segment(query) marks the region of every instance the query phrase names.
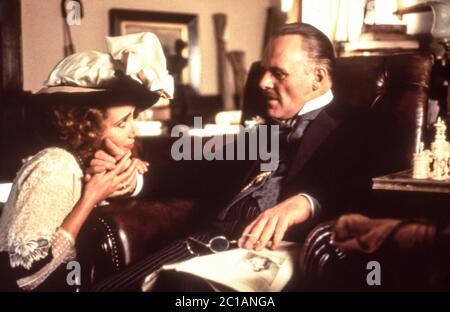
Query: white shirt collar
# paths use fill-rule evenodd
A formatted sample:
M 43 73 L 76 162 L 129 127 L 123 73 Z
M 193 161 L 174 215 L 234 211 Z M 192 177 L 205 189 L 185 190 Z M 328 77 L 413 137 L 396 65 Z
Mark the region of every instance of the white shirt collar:
M 302 108 L 298 114 L 299 116 L 320 108 L 324 107 L 329 104 L 330 104 L 333 99 L 333 94 L 331 90 L 331 89 L 324 94 L 318 97 L 307 102 Z

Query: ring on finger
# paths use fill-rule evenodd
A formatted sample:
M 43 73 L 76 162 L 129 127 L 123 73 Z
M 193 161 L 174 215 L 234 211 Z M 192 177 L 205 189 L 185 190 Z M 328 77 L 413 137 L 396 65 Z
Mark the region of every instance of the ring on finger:
M 253 249 L 257 249 L 261 247 L 261 242 L 262 241 L 258 240 L 253 244 Z
M 259 235 L 252 234 L 248 234 L 244 236 L 249 237 L 246 239 L 250 242 L 255 243 L 258 241 L 259 241 Z

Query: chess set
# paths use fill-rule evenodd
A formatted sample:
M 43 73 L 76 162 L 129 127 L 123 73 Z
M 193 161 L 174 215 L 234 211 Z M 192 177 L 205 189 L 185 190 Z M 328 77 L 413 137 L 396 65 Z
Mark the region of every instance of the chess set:
M 413 154 L 413 162 L 412 179 L 430 179 L 438 181 L 444 181 L 450 179 L 449 173 L 450 161 L 450 144 L 447 140 L 446 135 L 446 126 L 444 121 L 440 117 L 434 125 L 436 131 L 434 140 L 431 144 L 430 149 L 425 149 L 424 143 L 420 142 L 419 151 Z

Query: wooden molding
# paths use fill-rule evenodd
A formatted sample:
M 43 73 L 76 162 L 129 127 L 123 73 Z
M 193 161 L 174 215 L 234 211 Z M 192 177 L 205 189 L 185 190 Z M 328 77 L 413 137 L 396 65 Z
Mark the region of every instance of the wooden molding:
M 21 34 L 21 4 L 20 0 L 0 0 L 0 65 L 0 90 L 18 91 L 23 89 L 22 55 Z

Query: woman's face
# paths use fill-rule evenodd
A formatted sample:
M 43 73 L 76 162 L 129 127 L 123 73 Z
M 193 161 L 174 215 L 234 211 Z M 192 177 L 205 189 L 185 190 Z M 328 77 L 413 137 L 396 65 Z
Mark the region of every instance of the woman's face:
M 125 105 L 121 106 L 112 107 L 107 109 L 107 117 L 104 122 L 105 127 L 102 139 L 108 138 L 121 149 L 127 152 L 132 150 L 134 145 L 135 137 L 135 131 L 133 121 L 133 116 L 135 107 L 130 105 Z

